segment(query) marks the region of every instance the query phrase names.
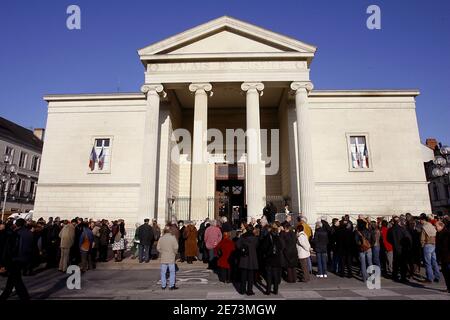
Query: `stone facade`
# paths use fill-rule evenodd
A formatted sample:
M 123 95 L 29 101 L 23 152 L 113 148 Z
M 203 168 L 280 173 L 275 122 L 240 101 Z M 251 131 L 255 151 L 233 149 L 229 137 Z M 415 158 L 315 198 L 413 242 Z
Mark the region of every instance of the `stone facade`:
M 245 199 L 249 219 L 260 215 L 266 199 L 277 197 L 288 201 L 293 211 L 300 211 L 313 221 L 320 215 L 364 214 L 379 215 L 407 212 L 415 213 L 430 212 L 430 208 L 415 110 L 415 97 L 420 93 L 416 90 L 358 90 L 338 91 L 314 90 L 309 78 L 310 66 L 317 48 L 229 17 L 222 17 L 142 49 L 138 52 L 145 67 L 145 82 L 141 93 L 98 95 L 52 95 L 45 98 L 49 104 L 47 135 L 42 162 L 41 182 L 38 188 L 36 210 L 40 216 L 125 217 L 130 223 L 141 222 L 145 217 L 156 218 L 160 224 L 169 219 L 181 199 L 185 199 L 192 220 L 200 220 L 212 212 L 208 198 L 214 198 L 216 190 L 215 164 L 224 162 L 221 154 L 205 153 L 207 142 L 201 136 L 209 129 L 214 128 L 224 133 L 226 129 L 255 129 L 255 140 L 247 135 L 247 146 L 238 162 L 245 164 Z M 279 147 L 275 154 L 279 159 L 279 169 L 272 175 L 263 175 L 264 162 L 261 143 L 263 136 L 259 129 L 279 129 Z M 89 172 L 88 164 L 90 151 L 96 138 L 108 138 L 112 145 L 109 170 Z M 184 129 L 191 134 L 191 148 L 184 150 L 176 141 L 178 129 Z M 354 149 L 362 146 L 368 167 L 354 168 Z M 195 150 L 207 156 L 194 164 Z M 350 145 L 354 138 L 364 139 L 364 144 Z

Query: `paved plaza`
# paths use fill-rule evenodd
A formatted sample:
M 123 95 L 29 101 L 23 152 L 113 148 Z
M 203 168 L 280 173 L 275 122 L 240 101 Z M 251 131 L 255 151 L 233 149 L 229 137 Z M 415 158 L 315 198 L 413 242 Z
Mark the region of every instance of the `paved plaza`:
M 450 294 L 446 293 L 443 279 L 438 283 L 426 284 L 414 280 L 407 284 L 396 283 L 390 280 L 382 279 L 380 289 L 369 290 L 359 278 L 340 278 L 331 273 L 327 279 L 314 278 L 308 283 L 287 283 L 283 281 L 280 287 L 279 295 L 265 296 L 262 292 L 262 287 L 258 285 L 254 289 L 256 295 L 251 297 L 239 295 L 235 287 L 231 284 L 224 284 L 218 281 L 217 275 L 206 269 L 206 265 L 200 262 L 189 265 L 185 263 L 179 263 L 180 270 L 177 274 L 177 285 L 180 289 L 175 291 L 161 290 L 159 279 L 159 263 L 155 260 L 148 263 L 139 264 L 136 260 L 127 259 L 119 263 L 111 262 L 99 264 L 96 270 L 89 271 L 81 275 L 81 290 L 68 290 L 66 283 L 69 275 L 60 272 L 55 269 L 38 271 L 35 276 L 23 277 L 32 299 L 53 299 L 90 300 L 94 299 L 111 300 L 193 299 L 208 300 L 262 300 L 266 299 L 323 300 L 377 300 L 381 299 L 396 300 L 450 300 Z M 0 277 L 0 290 L 5 286 L 6 278 Z M 17 300 L 17 295 L 12 298 Z

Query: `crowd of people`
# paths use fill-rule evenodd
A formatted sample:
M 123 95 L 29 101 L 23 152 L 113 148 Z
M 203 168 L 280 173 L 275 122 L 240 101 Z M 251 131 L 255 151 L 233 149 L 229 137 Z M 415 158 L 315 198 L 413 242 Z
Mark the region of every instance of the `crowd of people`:
M 365 282 L 368 278 L 367 267 L 378 266 L 383 276 L 399 282 L 417 281 L 428 282 L 439 282 L 442 274 L 448 290 L 450 290 L 450 220 L 448 216 L 440 217 L 408 214 L 374 219 L 360 215 L 353 223 L 348 215 L 328 221 L 323 217 L 311 227 L 305 216 L 299 215 L 295 221 L 286 209 L 286 218 L 283 222 L 275 221 L 275 215 L 265 213 L 260 219 L 238 224 L 233 220 L 231 224 L 225 216 L 215 220 L 206 219 L 199 224 L 192 221 L 170 221 L 161 231 L 155 220 L 145 219 L 143 225 L 136 225 L 132 244 L 128 247 L 124 220 L 98 221 L 76 218 L 70 221 L 50 218 L 47 222 L 41 218 L 37 222 L 11 219 L 0 223 L 0 274 L 7 275 L 8 279 L 0 299 L 8 299 L 14 287 L 20 299 L 30 298 L 22 279 L 23 275 L 32 275 L 39 266 L 44 264 L 47 269 L 54 268 L 65 273 L 69 265 L 79 265 L 82 272 L 96 268 L 96 264 L 112 259 L 117 262 L 123 261 L 126 248 L 130 247 L 131 258 L 147 264 L 151 259 L 160 259 L 161 269 L 161 288 L 171 290 L 176 290 L 176 273 L 179 263 L 201 261 L 217 274 L 222 283 L 236 283 L 240 294 L 254 295 L 253 287 L 256 283 L 266 295 L 277 294 L 282 279 L 289 283 L 308 282 L 314 274 L 318 278 L 327 278 L 330 271 L 341 277 L 356 277 Z M 423 265 L 425 269 L 424 276 L 420 269 Z
M 219 220 L 204 219 L 197 230 L 195 223 L 179 221 L 178 226 L 172 222 L 165 227 L 164 233 L 174 237 L 173 245 L 166 250 L 171 253 L 171 262 L 174 266 L 185 261 L 189 263 L 196 259 L 200 259 L 218 274 L 219 280 L 226 283 L 239 283 L 240 294 L 254 295 L 253 288 L 255 282 L 265 288 L 264 294 L 277 294 L 281 278 L 290 283 L 297 282 L 308 282 L 313 274 L 318 278 L 328 278 L 328 273 L 332 272 L 340 277 L 358 278 L 365 282 L 368 278 L 368 266 L 377 266 L 383 277 L 404 283 L 414 280 L 425 283 L 439 282 L 441 278 L 441 270 L 448 292 L 450 292 L 450 220 L 448 216 L 439 217 L 423 215 L 415 216 L 408 214 L 388 218 L 382 217 L 374 219 L 360 215 L 353 223 L 347 214 L 340 219 L 335 218 L 329 223 L 324 217 L 316 222 L 313 229 L 308 223 L 306 217 L 300 215 L 296 222 L 289 218 L 282 222 L 272 220 L 274 215 L 263 215 L 261 219 L 251 223 L 242 222 L 236 230 L 224 217 Z M 426 272 L 420 272 L 423 265 Z M 316 269 L 312 268 L 315 261 Z

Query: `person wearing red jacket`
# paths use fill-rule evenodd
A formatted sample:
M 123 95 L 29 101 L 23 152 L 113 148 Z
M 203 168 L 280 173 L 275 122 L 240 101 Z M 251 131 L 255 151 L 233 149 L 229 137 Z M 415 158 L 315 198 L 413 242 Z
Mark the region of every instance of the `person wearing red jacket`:
M 393 248 L 392 244 L 388 241 L 388 237 L 387 236 L 389 228 L 388 227 L 388 222 L 384 219 L 381 224 L 381 236 L 382 240 L 383 250 L 385 254 L 385 262 L 386 260 L 385 267 L 385 272 L 388 273 L 392 273 L 393 259 Z
M 229 261 L 231 255 L 235 249 L 235 245 L 230 236 L 230 232 L 224 232 L 222 240 L 219 243 L 216 248 L 219 258 L 217 263 L 219 270 L 219 279 L 221 282 L 230 283 L 231 281 L 231 267 Z

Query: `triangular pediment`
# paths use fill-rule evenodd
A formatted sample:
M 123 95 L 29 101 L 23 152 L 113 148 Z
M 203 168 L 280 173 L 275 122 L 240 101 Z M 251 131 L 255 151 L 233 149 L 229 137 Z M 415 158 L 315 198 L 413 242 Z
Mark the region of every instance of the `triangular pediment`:
M 208 55 L 222 55 L 233 54 L 231 55 L 274 54 L 279 55 L 284 53 L 302 55 L 306 57 L 312 57 L 316 51 L 316 47 L 253 25 L 230 17 L 224 16 L 201 25 L 141 49 L 138 52 L 142 60 L 152 60 L 152 56 L 179 56 Z

